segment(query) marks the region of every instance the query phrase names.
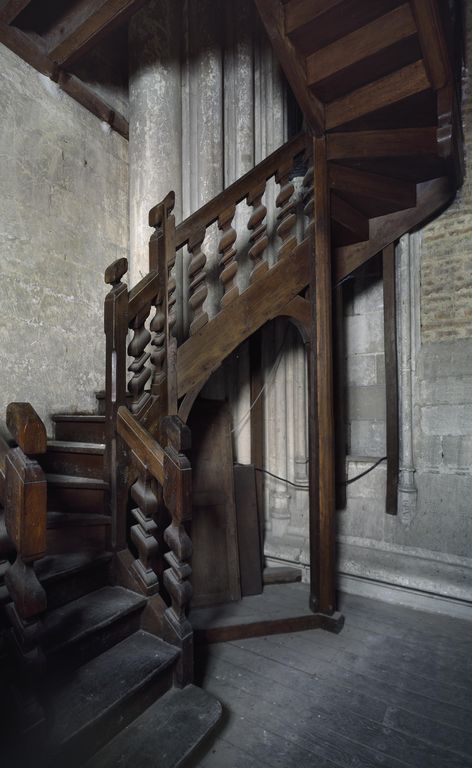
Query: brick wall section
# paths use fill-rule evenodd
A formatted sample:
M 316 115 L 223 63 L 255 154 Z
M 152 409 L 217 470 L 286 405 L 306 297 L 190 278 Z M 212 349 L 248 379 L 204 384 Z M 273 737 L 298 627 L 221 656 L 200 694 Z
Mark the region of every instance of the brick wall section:
M 466 175 L 465 181 L 454 202 L 445 213 L 424 229 L 423 240 L 421 274 L 421 329 L 423 342 L 472 337 L 472 183 L 470 171 Z M 472 150 L 472 107 L 469 84 L 464 95 L 463 110 L 466 159 L 470 158 Z M 469 62 L 472 55 L 472 4 L 467 2 L 467 53 Z

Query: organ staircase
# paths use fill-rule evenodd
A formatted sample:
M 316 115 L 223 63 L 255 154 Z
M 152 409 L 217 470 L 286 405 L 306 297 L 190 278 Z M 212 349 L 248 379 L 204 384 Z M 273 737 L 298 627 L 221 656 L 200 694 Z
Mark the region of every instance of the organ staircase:
M 193 632 L 187 616 L 191 599 L 191 491 L 190 434 L 185 422 L 206 380 L 239 345 L 275 316 L 287 317 L 298 327 L 306 346 L 309 367 L 311 607 L 316 624 L 337 631 L 343 623 L 335 609 L 335 564 L 332 348 L 332 290 L 340 282 L 403 235 L 437 215 L 452 201 L 463 179 L 460 89 L 462 64 L 459 4 L 424 0 L 255 0 L 261 19 L 304 116 L 306 129 L 178 226 L 173 215 L 174 195 L 170 194 L 150 212 L 149 272 L 131 291 L 123 281 L 128 267 L 125 258 L 111 264 L 105 275 L 106 390 L 96 415 L 55 415 L 55 438 L 47 440 L 45 427 L 30 404 L 10 403 L 0 444 L 1 566 L 4 641 L 1 650 L 8 693 L 2 698 L 5 754 L 11 765 L 143 765 L 155 754 L 162 766 L 179 765 L 220 719 L 220 704 L 193 685 Z M 180 293 L 175 280 L 188 263 L 188 277 Z M 219 264 L 217 280 L 206 259 L 213 254 Z

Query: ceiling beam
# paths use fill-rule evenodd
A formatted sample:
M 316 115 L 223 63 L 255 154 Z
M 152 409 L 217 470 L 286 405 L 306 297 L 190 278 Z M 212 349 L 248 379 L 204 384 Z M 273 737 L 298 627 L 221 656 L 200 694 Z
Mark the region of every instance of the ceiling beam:
M 79 58 L 106 34 L 119 25 L 125 23 L 147 0 L 82 0 L 58 20 L 54 27 L 47 32 L 44 36 L 47 52 L 51 59 L 61 66 L 68 66 Z
M 24 9 L 29 4 L 31 0 L 0 0 L 0 23 L 9 24 L 15 20 L 16 18 Z
M 128 139 L 128 122 L 123 115 L 116 111 L 100 97 L 97 93 L 78 78 L 65 71 L 47 56 L 31 38 L 19 29 L 0 23 L 0 42 L 38 71 L 52 80 L 64 91 L 101 120 L 109 124 L 111 128 L 124 137 Z

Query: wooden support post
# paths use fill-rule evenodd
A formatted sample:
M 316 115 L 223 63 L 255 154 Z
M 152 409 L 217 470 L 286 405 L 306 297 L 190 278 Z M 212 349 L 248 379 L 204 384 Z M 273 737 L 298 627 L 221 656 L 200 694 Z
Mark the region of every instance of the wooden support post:
M 397 501 L 399 462 L 398 392 L 398 365 L 397 360 L 395 294 L 395 245 L 391 244 L 383 250 L 383 288 L 384 310 L 384 337 L 386 404 L 387 475 L 386 498 L 386 514 L 396 515 L 398 506 Z
M 343 285 L 337 285 L 334 294 L 334 326 L 335 330 L 333 342 L 334 346 L 334 386 L 336 395 L 334 411 L 335 429 L 335 478 L 336 510 L 346 509 L 346 482 L 347 478 L 346 467 L 346 434 L 345 411 L 345 355 L 344 332 L 344 292 Z
M 125 446 L 117 434 L 117 420 L 118 408 L 126 403 L 126 344 L 128 329 L 128 287 L 121 280 L 128 268 L 127 260 L 123 258 L 112 263 L 105 272 L 105 282 L 113 287 L 105 298 L 104 317 L 104 326 L 106 338 L 106 404 L 105 425 L 106 445 L 104 461 L 104 479 L 109 485 L 109 506 L 112 519 L 112 547 L 116 552 L 126 548 L 126 533 L 127 485 L 124 477 L 127 465 L 127 454 Z
M 335 610 L 335 512 L 334 465 L 333 373 L 332 334 L 332 293 L 329 188 L 325 138 L 316 138 L 314 143 L 315 193 L 315 218 L 314 237 L 315 251 L 311 266 L 310 285 L 311 317 L 311 336 L 309 348 L 309 391 L 310 463 L 309 479 L 310 491 L 310 566 L 311 584 L 310 605 L 312 610 L 332 615 Z
M 253 406 L 251 413 L 250 427 L 251 437 L 251 462 L 255 467 L 262 468 L 264 464 L 263 443 L 263 415 L 264 399 L 260 394 L 263 386 L 261 330 L 260 330 L 249 339 L 250 373 L 250 399 Z M 260 551 L 261 563 L 263 563 L 264 553 L 264 528 L 263 501 L 263 480 L 261 472 L 256 471 L 255 475 L 256 481 L 256 489 L 258 520 L 260 536 Z

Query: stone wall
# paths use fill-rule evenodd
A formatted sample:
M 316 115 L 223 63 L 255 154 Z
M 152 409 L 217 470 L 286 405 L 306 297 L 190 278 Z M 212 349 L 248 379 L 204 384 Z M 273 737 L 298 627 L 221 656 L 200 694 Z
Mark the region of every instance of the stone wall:
M 423 601 L 432 608 L 470 614 L 472 599 L 472 369 L 472 252 L 471 181 L 472 111 L 469 100 L 464 99 L 464 123 L 466 150 L 466 180 L 452 205 L 419 234 L 406 239 L 397 251 L 399 328 L 398 349 L 400 368 L 400 406 L 406 396 L 402 386 L 404 360 L 411 379 L 411 410 L 401 417 L 401 438 L 406 444 L 412 435 L 411 467 L 405 470 L 409 494 L 407 504 L 400 488 L 398 517 L 385 515 L 385 464 L 349 487 L 347 509 L 338 513 L 340 585 L 346 590 L 365 592 L 405 602 Z M 350 436 L 349 477 L 353 477 L 371 464 L 370 457 L 382 455 L 384 443 L 379 369 L 374 368 L 371 355 L 381 362 L 381 280 L 367 282 L 364 274 L 351 287 L 347 306 L 348 416 Z M 467 8 L 469 56 L 472 43 L 472 7 Z M 409 271 L 407 317 L 405 313 L 405 276 Z
M 0 347 L 2 351 L 0 415 L 11 400 L 29 400 L 44 419 L 60 410 L 91 410 L 95 408 L 94 392 L 104 386 L 104 346 L 102 308 L 105 291 L 103 272 L 108 263 L 127 254 L 128 228 L 127 142 L 12 53 L 0 45 L 0 87 L 2 110 L 0 145 L 2 172 L 0 179 L 0 226 L 2 250 L 2 289 L 0 293 Z

